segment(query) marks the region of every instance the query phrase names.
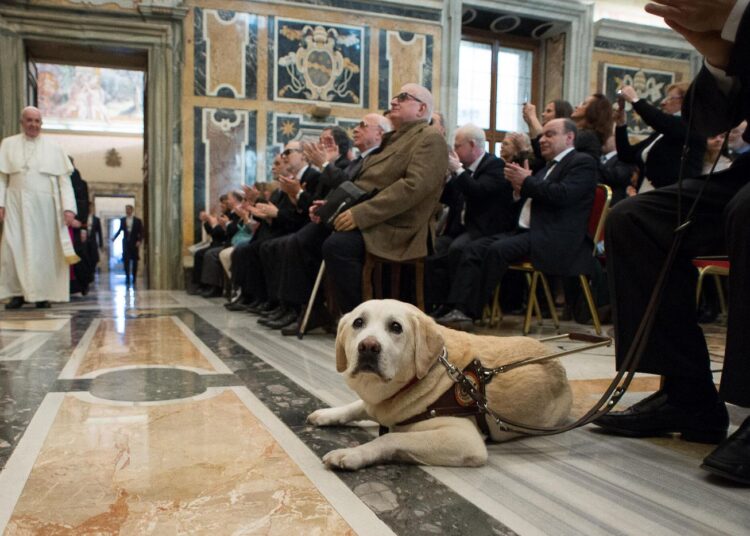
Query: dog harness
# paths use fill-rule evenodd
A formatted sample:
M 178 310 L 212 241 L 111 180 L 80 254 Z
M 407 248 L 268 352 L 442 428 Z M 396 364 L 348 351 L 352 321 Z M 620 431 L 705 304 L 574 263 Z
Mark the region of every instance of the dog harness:
M 481 399 L 486 401 L 485 392 L 485 386 L 494 375 L 486 376 L 486 370 L 478 359 L 475 359 L 461 371 L 467 381 L 455 383 L 423 412 L 396 424 L 397 427 L 423 421 L 431 418 L 444 416 L 463 417 L 474 417 L 479 428 L 485 435 L 490 436 L 489 426 L 485 417 L 486 413 L 477 400 L 471 396 L 471 388 L 476 393 L 481 393 Z M 389 432 L 389 428 L 381 425 L 378 434 L 383 435 Z

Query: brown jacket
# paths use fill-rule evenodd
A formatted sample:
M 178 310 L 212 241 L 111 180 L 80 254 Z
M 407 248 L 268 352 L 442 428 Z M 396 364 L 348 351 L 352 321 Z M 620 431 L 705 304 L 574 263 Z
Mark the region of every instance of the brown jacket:
M 434 222 L 431 217 L 440 198 L 448 160 L 447 145 L 440 133 L 422 120 L 403 124 L 397 131 L 385 135 L 380 151 L 367 157 L 355 184 L 367 191 L 378 189 L 377 196 L 352 208 L 353 217 L 364 238 L 367 251 L 378 256 L 397 261 L 427 256 L 427 239 Z

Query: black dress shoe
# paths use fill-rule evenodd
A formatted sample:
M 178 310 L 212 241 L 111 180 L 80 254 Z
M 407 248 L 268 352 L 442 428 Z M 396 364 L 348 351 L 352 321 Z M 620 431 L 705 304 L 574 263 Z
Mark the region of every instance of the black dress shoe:
M 246 309 L 246 304 L 245 304 L 240 301 L 235 301 L 237 302 L 232 302 L 224 304 L 224 306 L 227 310 L 232 311 L 245 311 Z
M 18 309 L 22 307 L 24 303 L 24 301 L 23 297 L 16 296 L 11 298 L 9 302 L 5 305 L 5 309 L 8 310 L 14 309 Z
M 268 302 L 260 301 L 257 303 L 253 302 L 246 307 L 246 311 L 253 314 L 260 314 L 260 312 L 266 308 L 269 304 Z
M 261 318 L 256 322 L 261 325 L 267 326 L 269 322 L 273 322 L 286 315 L 290 312 L 285 306 L 280 306 L 265 314 L 261 314 Z
M 336 326 L 329 312 L 323 307 L 315 307 L 311 313 L 305 328 L 306 333 L 318 328 L 323 328 L 326 333 L 336 333 Z M 306 311 L 302 311 L 298 317 L 296 323 L 289 325 L 281 330 L 283 336 L 292 336 L 299 335 L 299 331 Z
M 750 417 L 748 417 L 736 431 L 724 441 L 711 453 L 703 461 L 702 468 L 716 475 L 738 482 L 750 485 Z
M 607 432 L 616 435 L 631 437 L 656 437 L 679 433 L 684 440 L 705 443 L 719 443 L 726 437 L 729 421 L 727 410 L 723 402 L 719 401 L 709 406 L 695 409 L 682 406 L 671 402 L 664 391 L 658 391 L 640 402 L 623 411 L 607 413 L 592 422 Z
M 439 307 L 430 313 L 428 315 L 436 319 L 441 317 L 449 313 L 452 309 L 452 307 L 448 305 L 440 305 Z
M 36 305 L 36 308 L 41 309 L 50 308 L 51 306 L 50 302 L 46 300 L 42 300 L 44 301 L 37 301 L 35 305 Z
M 208 298 L 221 297 L 223 293 L 221 288 L 212 286 L 206 290 L 200 293 L 203 298 Z
M 458 309 L 453 309 L 448 313 L 436 319 L 436 322 L 446 327 L 453 329 L 464 331 L 473 331 L 474 328 L 473 319 Z
M 279 306 L 279 307 L 265 314 L 260 315 L 267 321 L 273 321 L 277 320 L 282 317 L 287 315 L 290 311 L 289 307 L 283 306 Z
M 281 329 L 286 327 L 290 327 L 297 326 L 298 313 L 290 309 L 285 315 L 280 317 L 275 320 L 269 321 L 264 325 L 271 329 Z

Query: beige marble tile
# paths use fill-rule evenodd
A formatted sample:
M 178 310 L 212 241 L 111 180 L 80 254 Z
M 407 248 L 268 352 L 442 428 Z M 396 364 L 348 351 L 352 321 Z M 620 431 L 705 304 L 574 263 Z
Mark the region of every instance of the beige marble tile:
M 210 399 L 161 406 L 131 407 L 91 404 L 67 394 L 7 526 L 7 535 L 36 534 L 192 534 L 344 535 L 355 533 L 339 515 L 263 426 L 247 409 L 232 391 L 227 390 Z
M 170 317 L 157 317 L 119 320 L 103 319 L 97 330 L 76 374 L 79 377 L 95 371 L 126 366 L 158 365 L 197 368 L 215 372 L 215 368 Z

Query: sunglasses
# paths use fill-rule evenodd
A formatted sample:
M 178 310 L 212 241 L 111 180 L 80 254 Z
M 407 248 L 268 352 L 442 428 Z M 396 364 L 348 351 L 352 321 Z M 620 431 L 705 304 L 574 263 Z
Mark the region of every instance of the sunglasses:
M 424 101 L 411 94 L 407 92 L 402 92 L 392 97 L 395 99 L 399 102 L 403 102 L 409 99 L 411 99 L 415 101 L 420 103 L 425 104 Z
M 280 156 L 287 157 L 293 152 L 300 152 L 301 154 L 302 150 L 300 149 L 295 149 L 287 148 L 289 149 L 285 149 L 281 154 L 282 155 Z

